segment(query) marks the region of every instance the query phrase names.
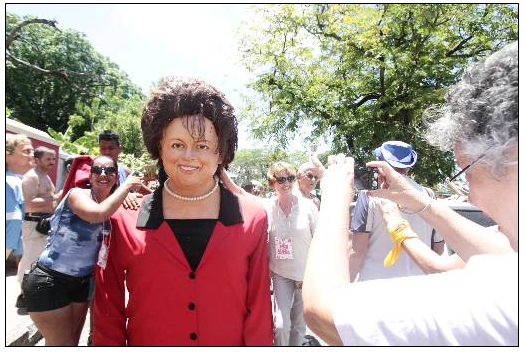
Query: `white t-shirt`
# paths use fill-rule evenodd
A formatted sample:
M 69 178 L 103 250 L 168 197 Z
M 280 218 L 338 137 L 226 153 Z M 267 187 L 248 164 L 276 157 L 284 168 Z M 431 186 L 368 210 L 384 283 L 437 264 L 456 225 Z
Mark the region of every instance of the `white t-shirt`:
M 283 277 L 297 281 L 303 281 L 309 247 L 317 224 L 318 212 L 317 208 L 313 202 L 301 196 L 292 195 L 293 199 L 291 213 L 287 217 L 278 204 L 277 197 L 273 197 L 266 202 L 265 206 L 268 216 L 268 221 L 269 241 L 268 245 L 269 253 L 269 267 L 271 271 Z
M 437 274 L 380 280 L 374 280 L 346 285 L 337 290 L 332 305 L 332 310 L 335 324 L 344 345 L 442 346 L 449 345 L 467 346 L 480 345 L 518 345 L 518 254 L 511 254 L 502 256 L 480 255 L 471 258 L 465 268 Z
M 364 259 L 362 267 L 359 273 L 358 281 L 419 275 L 425 274 L 403 249 L 397 260 L 391 267 L 385 268 L 383 261 L 393 246 L 385 223 L 382 217 L 381 212 L 377 206 L 381 198 L 370 197 L 369 206 L 367 217 L 366 232 L 370 232 L 368 249 Z M 401 213 L 401 216 L 409 222 L 412 229 L 419 237 L 422 242 L 431 248 L 432 240 L 432 232 L 433 228 L 418 215 Z M 423 187 L 410 178 L 405 175 L 405 179 L 417 190 L 424 196 L 428 198 L 428 194 Z M 442 241 L 441 237 L 437 236 L 434 240 L 436 242 Z

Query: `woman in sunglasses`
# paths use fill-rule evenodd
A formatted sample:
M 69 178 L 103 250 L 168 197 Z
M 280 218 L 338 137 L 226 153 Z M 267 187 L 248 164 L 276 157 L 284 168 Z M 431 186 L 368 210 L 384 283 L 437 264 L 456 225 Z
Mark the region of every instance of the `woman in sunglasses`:
M 283 161 L 272 164 L 267 173 L 269 184 L 276 190 L 276 197 L 271 198 L 266 205 L 269 221 L 269 249 L 270 267 L 273 284 L 276 311 L 275 346 L 301 346 L 304 341 L 306 327 L 303 316 L 302 291 L 302 284 L 309 247 L 317 222 L 318 210 L 313 202 L 301 196 L 293 193 L 296 179 L 296 171 L 294 167 Z
M 105 259 L 106 248 L 100 245 L 109 241 L 110 225 L 109 218 L 118 208 L 130 190 L 141 185 L 141 178 L 130 175 L 121 187 L 117 187 L 117 162 L 108 156 L 99 156 L 93 160 L 90 175 L 91 189 L 72 188 L 64 197 L 56 209 L 50 221 L 48 244 L 23 280 L 22 287 L 27 303 L 27 311 L 45 340 L 46 346 L 77 346 L 85 319 L 91 294 L 92 274 L 98 256 L 99 266 Z
M 218 175 L 233 159 L 237 143 L 237 123 L 233 108 L 222 93 L 204 81 L 189 78 L 167 77 L 152 94 L 143 111 L 142 128 L 145 144 L 153 159 L 158 160 L 160 186 L 152 194 L 145 197 L 139 211 L 120 209 L 112 218 L 113 234 L 107 267 L 96 269 L 96 290 L 94 304 L 94 345 L 205 346 L 259 346 L 272 344 L 272 323 L 267 251 L 267 217 L 263 208 L 246 197 L 237 197 L 218 183 Z M 129 301 L 125 299 L 126 287 L 129 294 Z
M 233 192 L 254 199 L 264 206 L 268 215 L 269 253 L 270 273 L 273 281 L 275 325 L 275 331 L 274 342 L 276 346 L 302 346 L 305 339 L 306 326 L 303 319 L 302 290 L 302 282 L 310 243 L 316 227 L 318 212 L 316 205 L 309 199 L 294 191 L 296 184 L 296 171 L 294 167 L 286 162 L 280 161 L 271 165 L 267 173 L 269 185 L 275 189 L 276 195 L 269 199 L 262 198 L 251 195 L 233 182 L 225 171 L 221 172 L 221 181 Z M 314 155 L 311 160 L 315 166 L 318 161 Z M 323 172 L 319 167 L 314 167 L 318 172 Z

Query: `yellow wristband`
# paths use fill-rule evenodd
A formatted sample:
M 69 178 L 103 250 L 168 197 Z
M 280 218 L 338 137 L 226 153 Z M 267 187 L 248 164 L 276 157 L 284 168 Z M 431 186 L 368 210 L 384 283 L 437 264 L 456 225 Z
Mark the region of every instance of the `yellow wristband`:
M 402 243 L 405 239 L 412 238 L 417 238 L 418 236 L 414 234 L 409 225 L 408 221 L 404 220 L 392 226 L 388 226 L 388 230 L 389 230 L 391 241 L 395 244 L 387 255 L 384 260 L 384 267 L 391 267 L 395 263 L 403 249 Z
M 405 230 L 410 228 L 410 225 L 408 221 L 402 218 L 398 218 L 398 219 L 391 221 L 387 224 L 387 229 L 390 235 L 391 242 L 392 241 L 395 245 L 396 241 L 396 234 L 405 231 Z

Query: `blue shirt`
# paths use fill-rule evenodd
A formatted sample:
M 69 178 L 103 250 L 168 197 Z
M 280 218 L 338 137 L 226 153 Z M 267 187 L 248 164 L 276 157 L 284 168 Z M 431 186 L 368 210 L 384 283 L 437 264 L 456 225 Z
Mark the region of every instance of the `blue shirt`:
M 24 205 L 24 201 L 22 189 L 22 175 L 15 174 L 7 170 L 6 175 L 6 248 L 14 249 L 14 254 L 18 256 L 22 255 L 22 242 L 21 238 L 22 230 L 22 223 L 25 212 Z
M 72 212 L 68 205 L 67 200 L 71 191 L 71 189 L 57 207 L 50 221 L 51 227 L 49 234 L 48 243 L 38 259 L 39 264 L 51 269 L 67 275 L 79 277 L 86 276 L 92 274 L 103 237 L 103 223 L 90 223 L 82 219 Z M 109 220 L 105 222 L 105 228 L 109 231 L 110 225 Z
M 351 222 L 350 229 L 354 232 L 366 232 L 367 219 L 369 206 L 369 198 L 366 194 L 366 190 L 360 190 L 358 196 L 353 213 L 351 217 Z
M 125 181 L 127 177 L 125 169 L 123 165 L 122 164 L 118 164 L 118 174 L 119 180 L 118 184 L 119 186 L 123 184 Z

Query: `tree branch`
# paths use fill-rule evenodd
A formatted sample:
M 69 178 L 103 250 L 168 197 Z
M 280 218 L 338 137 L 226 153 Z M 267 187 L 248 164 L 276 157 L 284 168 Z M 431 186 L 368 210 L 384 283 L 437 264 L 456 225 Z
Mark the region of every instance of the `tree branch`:
M 36 23 L 44 24 L 48 25 L 58 30 L 59 30 L 56 26 L 57 21 L 52 21 L 44 19 L 33 19 L 29 20 L 26 20 L 20 23 L 19 25 L 15 26 L 9 35 L 6 39 L 6 50 L 8 50 L 13 41 L 17 39 L 19 33 L 23 27 L 32 24 L 38 24 Z
M 41 74 L 46 74 L 55 75 L 77 89 L 83 90 L 70 80 L 70 76 L 78 76 L 82 77 L 87 75 L 86 73 L 73 71 L 63 68 L 53 70 L 49 69 L 45 69 L 36 65 L 32 64 L 13 55 L 10 51 L 10 47 L 16 40 L 20 38 L 19 35 L 23 27 L 33 24 L 45 24 L 59 30 L 56 26 L 57 21 L 53 21 L 44 19 L 29 19 L 31 20 L 26 20 L 15 26 L 6 39 L 5 53 L 6 59 L 17 65 L 21 65 Z
M 343 40 L 342 39 L 340 36 L 335 33 L 326 33 L 324 30 L 325 26 L 320 20 L 319 15 L 317 12 L 315 15 L 317 26 L 319 30 L 319 32 L 313 33 L 311 34 L 321 34 L 321 35 L 335 39 L 339 41 Z M 324 12 L 322 9 L 321 12 Z
M 378 99 L 382 96 L 381 95 L 377 93 L 371 93 L 364 96 L 358 101 L 354 104 L 353 105 L 354 108 L 358 108 L 369 100 Z
M 381 16 L 381 18 L 377 24 L 377 27 L 380 27 L 384 18 L 385 18 L 388 6 L 388 4 L 383 4 L 383 12 Z
M 400 37 L 394 38 L 395 42 L 395 47 L 401 48 L 400 47 L 405 44 L 406 44 L 408 40 L 407 39 L 405 29 L 408 24 L 409 26 L 409 24 L 412 19 L 413 15 L 414 14 L 410 11 L 409 10 L 408 17 L 406 20 L 402 22 L 401 32 L 399 36 Z
M 354 147 L 354 138 L 352 134 L 345 134 L 344 137 L 345 137 L 345 141 L 347 145 L 348 149 L 353 151 Z
M 450 57 L 457 58 L 469 58 L 474 57 L 483 53 L 483 52 L 490 51 L 490 49 L 486 48 L 481 48 L 483 49 L 479 49 L 479 50 L 464 54 L 451 55 Z
M 460 50 L 463 49 L 468 42 L 469 41 L 475 36 L 471 35 L 465 38 L 461 41 L 452 49 L 448 52 L 447 51 L 446 57 L 452 57 L 454 53 L 455 53 Z M 457 57 L 459 56 L 454 56 Z

